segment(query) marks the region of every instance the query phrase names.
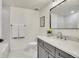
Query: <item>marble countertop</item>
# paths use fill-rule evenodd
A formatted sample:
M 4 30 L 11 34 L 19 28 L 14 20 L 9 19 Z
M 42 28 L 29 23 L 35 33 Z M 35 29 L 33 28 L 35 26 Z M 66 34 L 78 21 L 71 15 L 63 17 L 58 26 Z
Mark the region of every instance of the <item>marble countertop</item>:
M 79 42 L 69 40 L 65 40 L 59 39 L 55 37 L 51 37 L 43 36 L 39 36 L 36 38 L 38 38 L 50 44 L 51 45 L 52 45 L 61 50 L 77 58 L 79 58 Z

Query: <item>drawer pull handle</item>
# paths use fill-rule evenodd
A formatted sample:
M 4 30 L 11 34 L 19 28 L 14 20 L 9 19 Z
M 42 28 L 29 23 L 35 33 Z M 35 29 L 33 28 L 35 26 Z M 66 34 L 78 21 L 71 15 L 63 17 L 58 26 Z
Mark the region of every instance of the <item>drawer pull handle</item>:
M 66 57 L 60 54 L 62 53 L 59 53 L 59 55 L 61 58 L 65 58 Z

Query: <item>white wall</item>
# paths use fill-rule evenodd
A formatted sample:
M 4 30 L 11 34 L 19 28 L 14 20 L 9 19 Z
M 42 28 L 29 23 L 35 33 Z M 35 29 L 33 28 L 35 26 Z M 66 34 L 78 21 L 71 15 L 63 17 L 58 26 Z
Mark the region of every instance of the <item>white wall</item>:
M 37 34 L 38 36 L 39 28 L 39 13 L 40 12 L 29 9 L 26 9 L 17 7 L 11 7 L 10 15 L 11 13 L 10 19 L 10 23 L 15 25 L 18 24 L 25 24 L 26 25 L 25 32 L 25 39 L 17 40 L 15 40 L 11 39 L 11 46 L 13 50 L 20 49 L 22 49 L 26 47 L 29 42 L 35 41 Z
M 40 17 L 45 16 L 45 27 L 40 27 L 39 33 L 41 34 L 39 35 L 46 35 L 48 33 L 46 32 L 50 25 L 49 24 L 49 20 L 50 22 L 49 17 L 50 12 L 49 11 L 51 7 L 52 9 L 53 5 L 51 2 L 50 4 L 49 4 L 42 9 L 40 9 L 39 14 L 40 12 Z
M 40 31 L 41 35 L 43 32 L 43 35 L 46 35 L 46 28 L 49 28 L 49 10 L 52 6 L 52 2 L 51 4 L 40 10 L 40 17 L 43 16 L 47 17 L 46 18 L 46 22 L 44 23 L 46 23 L 46 27 L 44 28 L 42 28 L 40 27 L 41 30 Z M 62 32 L 64 36 L 65 35 L 69 36 L 78 37 L 79 39 L 79 30 L 77 29 L 78 30 L 74 29 L 53 29 L 53 31 L 57 33 L 58 32 Z
M 5 41 L 9 42 L 10 38 L 10 8 L 6 6 L 3 6 L 2 9 L 2 37 Z
M 0 44 L 0 50 L 1 48 L 0 53 L 1 51 L 0 56 L 1 58 L 5 58 L 8 57 L 9 53 L 9 46 L 7 42 L 6 44 L 6 40 L 8 42 L 10 41 L 8 41 L 10 37 L 9 33 L 10 35 L 9 31 L 10 33 L 9 28 L 10 27 L 9 24 L 10 24 L 9 21 L 10 21 L 9 16 L 9 12 L 8 8 L 4 8 L 4 1 L 2 0 L 0 0 L 0 39 L 5 39 L 5 43 Z M 6 7 L 6 6 L 5 5 L 5 7 Z
M 46 7 L 42 9 L 39 11 L 40 15 L 40 17 L 45 16 L 45 27 L 40 27 L 39 33 L 41 34 L 39 35 L 45 35 L 46 33 L 46 31 L 49 27 L 49 6 L 46 6 Z
M 2 0 L 0 0 L 0 38 L 2 38 Z

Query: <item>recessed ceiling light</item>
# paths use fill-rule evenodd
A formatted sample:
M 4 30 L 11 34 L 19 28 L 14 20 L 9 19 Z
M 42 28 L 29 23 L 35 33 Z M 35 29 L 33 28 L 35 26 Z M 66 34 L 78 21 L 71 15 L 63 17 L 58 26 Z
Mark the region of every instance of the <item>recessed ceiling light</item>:
M 72 14 L 76 12 L 74 11 L 69 12 Z

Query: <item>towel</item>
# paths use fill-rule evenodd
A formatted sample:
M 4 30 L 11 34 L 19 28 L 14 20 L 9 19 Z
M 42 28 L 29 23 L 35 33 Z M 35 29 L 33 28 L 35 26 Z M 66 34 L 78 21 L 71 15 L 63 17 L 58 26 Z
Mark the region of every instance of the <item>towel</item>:
M 21 38 L 25 38 L 25 25 L 24 24 L 20 24 L 19 27 L 19 37 Z
M 14 26 L 13 24 L 12 31 L 12 37 L 13 39 L 17 39 L 18 37 L 18 25 L 16 23 Z

